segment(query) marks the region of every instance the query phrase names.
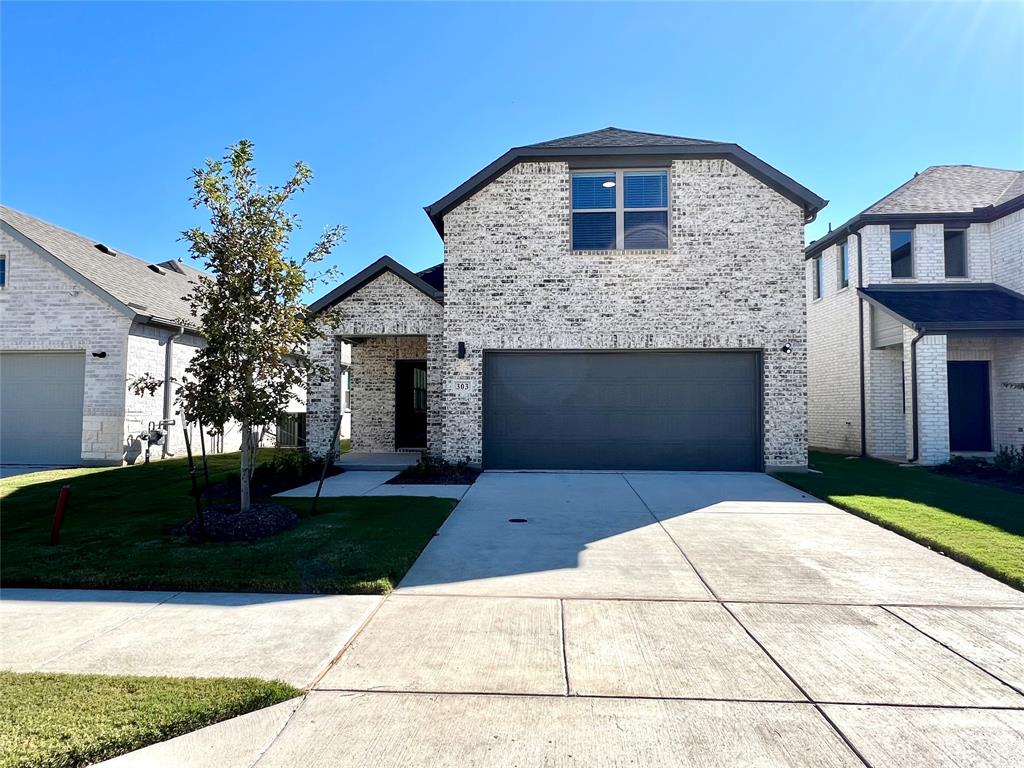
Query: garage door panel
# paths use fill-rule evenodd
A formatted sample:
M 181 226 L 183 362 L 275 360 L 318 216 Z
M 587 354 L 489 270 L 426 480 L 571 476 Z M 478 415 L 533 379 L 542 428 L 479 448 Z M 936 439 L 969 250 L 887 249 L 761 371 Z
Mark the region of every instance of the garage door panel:
M 85 353 L 7 353 L 0 354 L 0 462 L 10 464 L 71 465 L 80 463 L 83 413 Z
M 487 352 L 485 358 L 484 462 L 490 468 L 601 469 L 706 469 L 757 470 L 761 468 L 759 355 L 749 352 Z

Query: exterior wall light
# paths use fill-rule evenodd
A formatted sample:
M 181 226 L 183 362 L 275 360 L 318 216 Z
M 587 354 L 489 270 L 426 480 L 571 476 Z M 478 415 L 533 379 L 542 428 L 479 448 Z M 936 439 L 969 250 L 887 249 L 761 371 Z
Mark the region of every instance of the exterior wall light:
M 465 342 L 460 341 L 457 345 L 457 355 L 458 359 L 464 359 L 466 356 L 466 347 Z
M 781 350 L 784 354 L 788 354 L 792 351 L 792 347 L 789 343 L 785 343 L 787 344 L 782 345 Z
M 98 358 L 102 359 L 107 357 L 107 353 L 104 351 L 100 351 L 98 352 L 93 352 L 92 355 L 94 358 Z

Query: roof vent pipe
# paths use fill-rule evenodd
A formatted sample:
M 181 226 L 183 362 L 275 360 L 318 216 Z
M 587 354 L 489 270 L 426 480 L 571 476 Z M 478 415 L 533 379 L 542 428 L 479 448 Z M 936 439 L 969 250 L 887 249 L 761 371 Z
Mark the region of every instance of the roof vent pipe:
M 113 256 L 117 255 L 115 251 L 106 245 L 102 243 L 97 243 L 93 246 L 101 252 L 107 255 Z

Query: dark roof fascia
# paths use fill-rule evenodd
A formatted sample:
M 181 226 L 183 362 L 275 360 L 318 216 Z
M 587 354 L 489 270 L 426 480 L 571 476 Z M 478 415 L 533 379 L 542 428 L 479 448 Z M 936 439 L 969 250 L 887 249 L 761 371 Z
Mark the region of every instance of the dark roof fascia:
M 0 229 L 13 237 L 38 256 L 109 304 L 115 309 L 137 322 L 146 322 L 148 318 L 136 311 L 90 280 L 12 225 L 6 221 L 0 221 Z
M 518 163 L 535 159 L 569 162 L 581 158 L 641 156 L 673 158 L 724 158 L 733 161 L 740 167 L 804 209 L 806 221 L 810 221 L 828 202 L 794 180 L 766 163 L 736 144 L 708 144 L 699 145 L 584 147 L 541 147 L 529 146 L 513 148 L 434 203 L 424 208 L 440 235 L 444 236 L 444 215 L 509 168 Z
M 327 294 L 310 305 L 308 310 L 314 314 L 322 311 L 344 299 L 386 271 L 390 271 L 416 289 L 420 291 L 438 303 L 443 303 L 443 292 L 436 290 L 413 272 L 388 256 L 383 256 Z
M 913 228 L 916 224 L 940 223 L 952 228 L 964 228 L 974 223 L 989 223 L 1024 208 L 1024 194 L 998 205 L 976 208 L 971 212 L 895 213 L 858 214 L 830 233 L 805 247 L 805 260 L 819 255 L 822 251 L 864 227 L 874 224 L 886 224 L 891 227 Z
M 997 290 L 1014 296 L 1024 300 L 1024 295 L 1000 285 L 992 283 L 974 283 L 970 284 L 887 284 L 868 285 L 866 289 L 858 288 L 856 293 L 874 306 L 884 311 L 915 331 L 925 334 L 935 334 L 963 332 L 978 332 L 1009 333 L 1014 336 L 1019 331 L 1024 331 L 1024 321 L 970 321 L 950 322 L 934 321 L 919 323 L 902 316 L 886 305 L 875 296 L 870 295 L 867 291 L 885 292 L 932 291 Z

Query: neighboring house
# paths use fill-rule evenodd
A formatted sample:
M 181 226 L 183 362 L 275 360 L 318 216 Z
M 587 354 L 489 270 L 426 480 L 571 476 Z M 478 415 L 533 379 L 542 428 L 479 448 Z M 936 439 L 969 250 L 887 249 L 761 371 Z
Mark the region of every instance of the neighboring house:
M 952 453 L 988 454 L 1002 446 L 1024 446 L 1024 391 L 1005 385 L 1024 382 L 1024 204 L 1024 172 L 966 166 L 935 166 L 923 171 L 878 202 L 806 248 L 807 266 L 810 446 L 930 464 L 945 462 Z
M 136 396 L 127 383 L 144 374 L 179 380 L 191 358 L 204 342 L 195 332 L 194 319 L 185 297 L 200 272 L 176 260 L 153 265 L 95 241 L 3 206 L 0 211 L 0 421 L 0 463 L 9 464 L 70 465 L 117 465 L 138 460 L 148 444 L 142 438 L 152 426 L 167 433 L 162 446 L 151 446 L 150 458 L 184 454 L 183 428 L 173 400 L 173 383 L 150 395 Z M 229 424 L 223 436 L 206 440 L 207 452 L 239 449 L 240 431 Z
M 342 399 L 341 343 L 352 341 L 352 447 L 359 452 L 422 449 L 489 468 L 761 470 L 766 467 L 802 468 L 807 464 L 805 305 L 802 278 L 803 227 L 827 202 L 737 145 L 609 128 L 511 150 L 425 210 L 446 245 L 444 264 L 416 274 L 385 256 L 312 305 L 315 312 L 333 308 L 328 340 L 313 346 L 314 359 L 334 364 L 334 375 L 310 383 L 309 430 L 311 450 L 326 451 Z

